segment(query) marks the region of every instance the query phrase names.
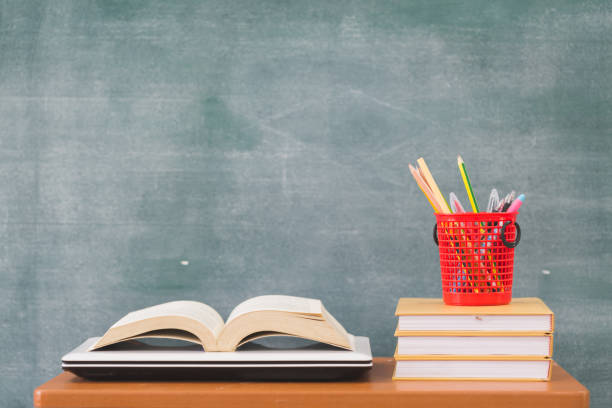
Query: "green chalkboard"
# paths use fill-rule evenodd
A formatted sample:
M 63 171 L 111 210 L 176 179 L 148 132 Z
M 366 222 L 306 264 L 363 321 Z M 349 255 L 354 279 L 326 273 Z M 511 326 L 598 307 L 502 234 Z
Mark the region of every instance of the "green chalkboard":
M 611 399 L 612 259 L 610 248 L 612 212 L 612 6 L 606 1 L 299 1 L 62 1 L 0 1 L 0 278 L 2 401 L 12 407 L 32 406 L 32 389 L 60 371 L 60 357 L 87 337 L 99 335 L 125 312 L 175 298 L 206 301 L 226 316 L 234 305 L 253 295 L 276 293 L 318 297 L 352 333 L 369 336 L 376 356 L 394 352 L 394 308 L 400 296 L 441 297 L 437 249 L 430 236 L 435 218 L 406 167 L 424 156 L 444 193 L 454 192 L 468 204 L 455 163 L 459 153 L 467 162 L 477 198 L 485 202 L 491 188 L 524 192 L 527 198 L 519 217 L 524 236 L 516 252 L 515 296 L 540 296 L 557 315 L 554 358 L 592 391 L 592 407 L 603 407 Z

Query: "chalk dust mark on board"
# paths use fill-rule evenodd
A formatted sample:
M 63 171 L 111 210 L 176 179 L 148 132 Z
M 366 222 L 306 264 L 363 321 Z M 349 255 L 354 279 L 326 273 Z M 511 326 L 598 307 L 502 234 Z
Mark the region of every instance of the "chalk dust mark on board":
M 285 158 L 290 145 L 292 150 L 307 151 L 310 156 L 339 169 L 350 178 L 354 177 L 355 166 L 361 165 L 372 160 L 359 153 L 355 146 L 365 143 L 369 148 L 364 150 L 383 156 L 392 154 L 391 148 L 400 151 L 407 141 L 391 129 L 387 131 L 380 131 L 388 123 L 387 116 L 390 111 L 395 115 L 404 113 L 381 105 L 361 96 L 356 97 L 349 92 L 344 91 L 330 108 L 322 107 L 321 100 L 314 100 L 294 106 L 276 114 L 261 118 L 250 118 L 251 122 L 269 136 L 262 138 L 262 142 L 278 152 L 279 164 L 286 166 Z M 344 142 L 339 144 L 325 136 L 330 131 L 323 128 L 304 134 L 302 128 L 294 126 L 293 117 L 300 123 L 302 112 L 308 118 L 331 116 L 338 119 L 331 123 L 331 134 L 342 134 L 348 131 L 351 132 L 358 128 L 360 133 L 348 144 L 349 150 L 356 151 L 355 155 L 343 148 L 347 146 Z M 379 174 L 380 178 L 388 183 L 403 187 L 404 185 L 391 175 Z M 280 172 L 284 193 L 288 180 L 284 178 L 286 167 L 281 167 Z M 373 107 L 375 112 L 363 108 L 362 101 Z M 364 186 L 354 186 L 358 191 Z M 372 135 L 380 134 L 380 138 Z M 280 145 L 286 147 L 279 150 Z M 380 173 L 381 169 L 373 172 Z M 331 109 L 330 114 L 326 109 Z
M 260 128 L 265 130 L 271 133 L 279 136 L 297 145 L 298 146 L 304 147 L 307 145 L 288 132 L 275 128 L 269 125 L 263 124 L 265 123 L 260 123 L 259 126 Z M 266 142 L 268 142 L 267 139 Z
M 97 0 L 96 5 L 99 9 L 104 17 L 119 20 L 130 20 L 137 16 L 149 3 L 145 0 L 132 0 L 128 1 L 120 0 Z
M 393 146 L 372 156 L 366 160 L 364 161 L 369 162 L 375 161 L 377 160 L 392 154 L 403 148 L 414 144 L 415 143 L 414 139 L 408 139 Z
M 318 99 L 313 99 L 313 100 L 302 102 L 287 109 L 273 113 L 267 116 L 260 118 L 250 115 L 242 113 L 240 115 L 250 121 L 250 124 L 241 130 L 248 131 L 252 128 L 258 128 L 269 130 L 274 133 L 281 132 L 277 129 L 270 127 L 270 124 L 291 115 L 302 112 L 315 105 L 321 101 Z M 300 141 L 294 138 L 292 139 L 301 145 L 305 145 Z M 284 134 L 281 136 L 291 138 L 288 134 Z
M 401 112 L 402 113 L 408 114 L 418 119 L 436 124 L 437 123 L 414 112 L 392 104 L 388 102 L 379 99 L 373 96 L 369 95 L 358 89 L 350 89 L 349 92 L 350 94 L 359 96 L 364 98 L 374 103 L 392 110 Z
M 320 102 L 319 99 L 313 99 L 313 100 L 301 103 L 295 106 L 291 107 L 287 109 L 270 115 L 261 119 L 257 120 L 260 123 L 266 123 L 277 120 L 281 119 L 289 115 L 303 111 L 316 104 Z

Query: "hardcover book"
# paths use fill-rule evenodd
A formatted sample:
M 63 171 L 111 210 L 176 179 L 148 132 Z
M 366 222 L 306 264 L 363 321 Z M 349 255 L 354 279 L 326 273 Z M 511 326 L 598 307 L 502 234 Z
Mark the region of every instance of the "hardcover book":
M 450 306 L 443 303 L 442 299 L 416 298 L 401 298 L 396 309 L 396 314 L 399 318 L 398 331 L 421 331 L 425 332 L 438 331 L 487 331 L 492 332 L 513 331 L 551 333 L 554 328 L 554 316 L 551 310 L 538 298 L 514 298 L 510 304 L 497 306 Z

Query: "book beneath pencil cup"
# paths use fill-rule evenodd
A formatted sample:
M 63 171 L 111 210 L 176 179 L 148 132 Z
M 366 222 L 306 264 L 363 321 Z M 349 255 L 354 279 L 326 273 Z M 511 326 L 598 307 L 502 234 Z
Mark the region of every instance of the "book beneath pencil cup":
M 436 213 L 436 224 L 434 228 L 434 240 L 439 248 L 443 299 L 445 304 L 468 306 L 501 305 L 510 303 L 512 296 L 514 257 L 514 249 L 520 241 L 520 227 L 516 222 L 517 211 L 512 213 L 476 213 L 444 214 Z

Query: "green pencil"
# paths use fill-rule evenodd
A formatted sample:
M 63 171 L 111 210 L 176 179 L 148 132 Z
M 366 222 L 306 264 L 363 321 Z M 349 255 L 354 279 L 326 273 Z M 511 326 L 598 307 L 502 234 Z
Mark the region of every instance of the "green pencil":
M 459 155 L 457 160 L 460 172 L 464 183 L 466 188 L 468 197 L 474 213 L 478 213 L 479 211 L 478 205 L 472 189 L 468 174 L 467 173 L 464 162 L 460 155 Z

